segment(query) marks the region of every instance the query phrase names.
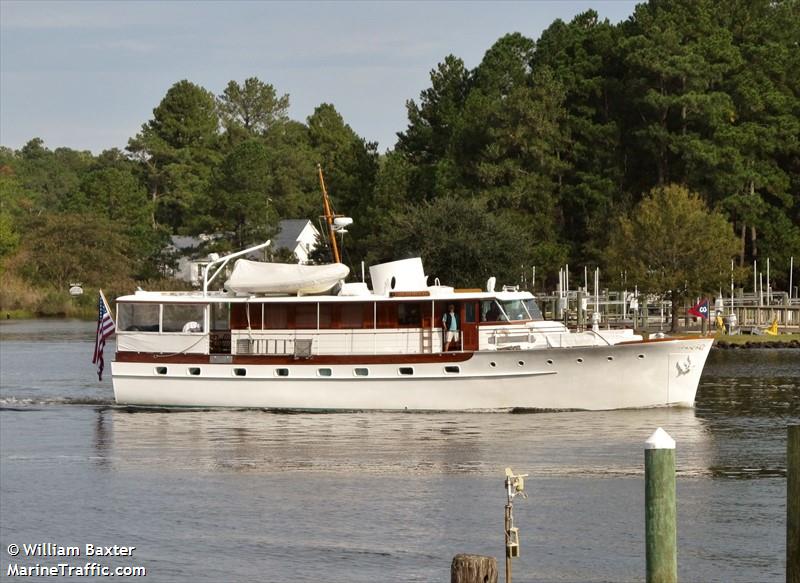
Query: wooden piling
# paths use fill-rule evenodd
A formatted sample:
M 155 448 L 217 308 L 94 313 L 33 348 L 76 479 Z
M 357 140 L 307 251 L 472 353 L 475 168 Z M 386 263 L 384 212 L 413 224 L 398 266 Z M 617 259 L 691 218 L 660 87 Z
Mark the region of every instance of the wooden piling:
M 451 566 L 451 583 L 497 583 L 498 579 L 497 561 L 495 557 L 477 555 L 463 554 L 458 554 L 453 558 Z
M 800 583 L 800 425 L 788 426 L 787 453 L 787 500 L 786 579 L 786 583 Z
M 658 428 L 645 443 L 645 504 L 646 556 L 646 583 L 677 583 L 677 553 L 675 457 L 675 442 L 663 428 Z

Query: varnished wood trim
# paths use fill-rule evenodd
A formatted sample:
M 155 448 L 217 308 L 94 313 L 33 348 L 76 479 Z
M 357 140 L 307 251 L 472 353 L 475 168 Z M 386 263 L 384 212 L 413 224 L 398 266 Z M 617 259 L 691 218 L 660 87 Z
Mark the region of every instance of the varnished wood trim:
M 392 291 L 389 295 L 391 298 L 398 297 L 430 297 L 430 291 Z
M 359 365 L 382 364 L 406 364 L 451 363 L 468 361 L 472 356 L 473 352 L 449 352 L 447 353 L 395 355 L 315 355 L 307 359 L 296 359 L 291 355 L 233 355 L 231 364 L 266 364 L 271 365 L 288 364 L 346 364 Z M 117 352 L 115 358 L 116 362 L 147 362 L 156 364 L 161 363 L 201 364 L 209 362 L 209 355 L 197 354 L 183 354 L 179 355 L 152 353 L 126 352 Z

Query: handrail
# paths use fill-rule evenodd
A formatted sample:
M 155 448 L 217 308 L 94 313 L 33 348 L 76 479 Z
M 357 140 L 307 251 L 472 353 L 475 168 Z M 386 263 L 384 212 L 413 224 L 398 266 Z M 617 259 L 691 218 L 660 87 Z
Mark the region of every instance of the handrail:
M 207 292 L 208 286 L 225 267 L 230 260 L 263 248 L 267 246 L 271 243 L 271 240 L 267 240 L 266 242 L 250 248 L 221 257 L 208 263 L 204 271 L 203 290 L 203 295 L 207 297 Z M 222 262 L 222 263 L 216 270 L 209 279 L 208 274 L 212 265 Z
M 597 336 L 603 340 L 608 346 L 612 346 L 612 344 L 604 337 L 598 332 L 590 329 L 585 331 L 585 332 L 589 332 Z

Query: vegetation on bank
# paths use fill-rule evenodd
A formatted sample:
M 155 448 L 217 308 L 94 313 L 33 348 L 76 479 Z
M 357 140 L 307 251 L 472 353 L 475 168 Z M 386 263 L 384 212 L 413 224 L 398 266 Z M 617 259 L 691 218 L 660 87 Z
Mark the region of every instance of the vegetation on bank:
M 475 287 L 494 274 L 500 283 L 519 283 L 537 266 L 537 289 L 553 285 L 560 265 L 602 267 L 602 288 L 630 288 L 682 297 L 728 289 L 732 257 L 741 281 L 753 259 L 771 257 L 774 285 L 785 287 L 790 256 L 800 257 L 800 81 L 800 0 L 652 0 L 637 6 L 630 20 L 614 25 L 588 10 L 567 23 L 557 19 L 535 40 L 516 32 L 499 38 L 472 70 L 456 55 L 445 55 L 417 100 L 407 101 L 408 126 L 385 154 L 357 134 L 331 104 L 320 104 L 304 122 L 288 118 L 289 96 L 257 78 L 230 82 L 219 96 L 185 79 L 174 84 L 125 148 L 93 153 L 48 147 L 36 137 L 19 150 L 0 148 L 0 309 L 48 313 L 85 308 L 65 293 L 70 283 L 81 282 L 89 297 L 99 287 L 129 292 L 140 281 L 163 277 L 175 260 L 166 250 L 170 235 L 220 234 L 207 251 L 236 249 L 272 237 L 280 218 L 315 218 L 321 213 L 315 164 L 321 163 L 335 207 L 356 220 L 344 242 L 344 260 L 358 274 L 360 263 L 422 255 L 428 274 L 457 286 Z
M 750 334 L 728 335 L 716 335 L 714 345 L 719 348 L 800 348 L 800 334 L 790 334 L 769 335 L 754 335 Z

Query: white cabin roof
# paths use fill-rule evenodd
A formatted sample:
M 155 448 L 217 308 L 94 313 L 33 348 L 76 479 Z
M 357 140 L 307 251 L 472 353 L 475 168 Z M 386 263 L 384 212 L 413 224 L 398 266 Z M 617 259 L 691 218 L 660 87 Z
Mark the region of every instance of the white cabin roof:
M 534 299 L 533 295 L 526 291 L 466 292 L 456 292 L 444 294 L 435 294 L 419 296 L 406 296 L 392 297 L 374 294 L 355 296 L 313 295 L 298 296 L 290 295 L 281 295 L 267 296 L 263 295 L 245 296 L 239 296 L 222 292 L 210 292 L 206 295 L 199 291 L 187 292 L 166 292 L 138 290 L 135 294 L 117 297 L 117 302 L 152 303 L 306 303 L 310 302 L 331 303 L 374 302 L 449 301 L 456 302 L 466 300 L 498 299 L 504 301 L 528 299 Z

